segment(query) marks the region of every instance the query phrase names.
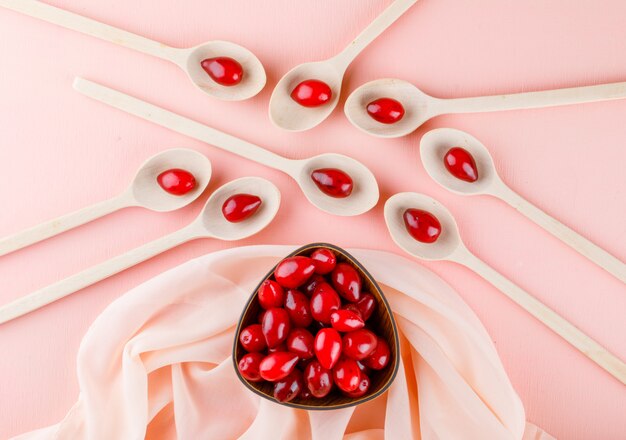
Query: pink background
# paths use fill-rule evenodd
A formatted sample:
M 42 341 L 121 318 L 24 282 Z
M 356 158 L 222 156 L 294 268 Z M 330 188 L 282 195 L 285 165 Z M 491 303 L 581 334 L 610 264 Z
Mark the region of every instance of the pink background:
M 198 92 L 174 65 L 0 9 L 0 107 L 2 126 L 0 133 L 0 236 L 114 195 L 127 185 L 139 164 L 154 153 L 179 145 L 206 152 L 215 167 L 211 189 L 239 176 L 254 175 L 270 178 L 283 192 L 284 202 L 276 221 L 261 234 L 237 244 L 202 241 L 191 243 L 0 328 L 0 439 L 59 421 L 76 399 L 78 390 L 74 367 L 79 342 L 92 320 L 115 298 L 154 275 L 194 257 L 229 246 L 262 243 L 299 244 L 323 240 L 347 247 L 369 247 L 400 253 L 387 234 L 381 213 L 385 199 L 395 192 L 413 190 L 430 194 L 446 204 L 456 217 L 469 248 L 621 356 L 626 359 L 625 286 L 497 200 L 483 197 L 465 198 L 448 193 L 430 180 L 419 161 L 418 142 L 425 130 L 449 126 L 469 131 L 488 146 L 505 181 L 525 196 L 623 260 L 626 256 L 625 101 L 495 114 L 440 117 L 406 138 L 390 140 L 372 138 L 351 127 L 339 107 L 326 122 L 309 132 L 290 134 L 272 126 L 267 115 L 268 96 L 279 77 L 297 63 L 330 57 L 348 42 L 388 4 L 389 0 L 245 1 L 200 1 L 149 0 L 94 2 L 55 0 L 51 3 L 176 46 L 191 46 L 210 39 L 232 40 L 250 48 L 265 63 L 269 83 L 260 95 L 246 102 L 228 103 L 213 100 Z M 358 58 L 348 71 L 340 108 L 349 92 L 364 82 L 381 77 L 397 77 L 414 82 L 426 92 L 442 98 L 546 89 L 626 80 L 626 3 L 620 0 L 528 0 L 521 2 L 490 1 L 422 0 Z M 513 383 L 526 405 L 527 418 L 561 439 L 619 439 L 626 433 L 626 389 L 468 270 L 450 263 L 423 263 L 453 285 L 478 314 L 492 336 Z M 71 90 L 73 76 L 80 75 L 129 92 L 295 159 L 329 151 L 349 154 L 367 164 L 380 180 L 381 200 L 374 210 L 355 218 L 334 218 L 310 206 L 290 178 L 89 100 Z M 183 226 L 196 216 L 202 200 L 176 213 L 158 214 L 131 208 L 0 260 L 0 302 L 5 302 Z

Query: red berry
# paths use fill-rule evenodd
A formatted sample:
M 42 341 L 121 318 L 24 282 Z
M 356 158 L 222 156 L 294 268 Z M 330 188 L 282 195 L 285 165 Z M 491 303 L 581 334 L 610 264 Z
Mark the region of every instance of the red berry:
M 377 345 L 374 351 L 367 358 L 362 361 L 368 367 L 375 370 L 381 370 L 387 366 L 389 362 L 391 357 L 391 353 L 390 348 L 387 342 L 383 338 L 378 337 Z
M 187 171 L 180 169 L 171 169 L 160 173 L 157 177 L 158 184 L 167 192 L 174 195 L 179 196 L 185 195 L 196 187 L 196 181 L 194 175 Z
M 340 309 L 341 310 L 334 311 L 331 315 L 330 320 L 332 327 L 338 331 L 343 332 L 347 332 L 363 328 L 365 324 L 359 312 L 355 312 L 350 310 Z
M 334 382 L 340 390 L 347 392 L 351 392 L 357 389 L 361 380 L 361 375 L 359 367 L 354 359 L 342 357 L 336 364 L 333 369 L 333 376 Z
M 315 355 L 322 366 L 328 369 L 332 369 L 339 359 L 342 351 L 342 340 L 340 334 L 335 329 L 329 328 L 324 328 L 319 331 L 315 337 L 314 346 Z
M 238 367 L 239 371 L 244 378 L 252 382 L 256 382 L 262 380 L 259 370 L 260 364 L 264 357 L 264 355 L 260 353 L 250 353 L 243 356 L 239 362 Z
M 203 60 L 200 65 L 210 77 L 217 83 L 224 86 L 233 86 L 239 84 L 243 77 L 243 69 L 240 63 L 233 59 L 228 57 L 217 57 Z
M 418 209 L 407 209 L 403 215 L 405 226 L 410 235 L 416 240 L 425 243 L 432 243 L 436 241 L 442 232 L 441 225 L 435 216 L 426 211 Z
M 363 361 L 357 361 L 357 364 L 363 376 L 365 373 L 366 375 L 369 374 L 371 369 L 365 365 L 364 366 Z
M 336 257 L 333 251 L 329 249 L 322 248 L 316 250 L 311 254 L 310 258 L 312 259 L 315 266 L 315 273 L 324 275 L 330 273 L 335 268 L 337 261 Z
M 271 280 L 265 280 L 261 285 L 257 293 L 258 300 L 262 308 L 267 309 L 278 307 L 282 307 L 284 304 L 284 297 L 285 297 L 283 288 L 275 281 Z
M 331 276 L 332 278 L 333 285 L 339 294 L 344 298 L 351 302 L 358 302 L 361 296 L 361 280 L 360 276 L 354 267 L 346 263 L 339 263 L 333 271 Z
M 301 256 L 297 256 L 284 259 L 276 267 L 274 274 L 276 280 L 282 287 L 293 289 L 297 288 L 306 282 L 314 272 L 315 266 L 310 258 Z
M 314 337 L 308 330 L 301 328 L 295 328 L 289 335 L 287 339 L 287 344 L 286 344 L 288 351 L 295 353 L 303 360 L 311 359 L 314 355 Z
M 374 311 L 377 305 L 375 297 L 369 293 L 363 293 L 361 298 L 356 304 L 364 321 L 366 321 L 370 318 Z
M 444 164 L 448 171 L 454 176 L 461 180 L 469 182 L 475 182 L 478 178 L 477 166 L 473 157 L 469 152 L 462 148 L 458 147 L 453 147 L 444 155 Z
M 327 103 L 332 98 L 332 92 L 330 87 L 322 81 L 312 79 L 303 81 L 294 88 L 290 96 L 296 102 L 305 107 L 316 107 Z
M 260 324 L 253 324 L 243 329 L 240 333 L 240 340 L 241 344 L 246 351 L 251 352 L 259 352 L 263 350 L 267 347 L 266 341 L 263 333 Z
M 292 400 L 300 394 L 300 393 L 305 387 L 301 371 L 296 369 L 286 377 L 276 382 L 274 386 L 274 398 L 280 402 L 287 402 Z
M 271 348 L 276 347 L 286 340 L 291 328 L 290 320 L 287 312 L 281 308 L 274 308 L 266 311 L 261 325 L 263 334 L 267 343 L 267 346 Z
M 309 296 L 312 296 L 317 286 L 318 285 L 326 282 L 325 278 L 322 276 L 317 274 L 312 277 L 302 286 L 302 291 Z
M 405 113 L 404 107 L 402 105 L 399 101 L 389 98 L 381 98 L 371 102 L 366 106 L 367 112 L 372 118 L 381 123 L 386 124 L 392 124 L 401 120 Z
M 295 368 L 299 358 L 295 353 L 285 352 L 277 352 L 267 355 L 260 363 L 259 368 L 260 376 L 267 381 L 274 382 L 284 378 L 290 374 Z
M 222 205 L 222 212 L 227 221 L 234 223 L 242 222 L 256 213 L 263 201 L 256 195 L 244 194 L 237 194 L 228 198 Z
M 345 334 L 342 341 L 343 348 L 343 352 L 346 356 L 356 360 L 363 360 L 372 354 L 377 347 L 378 339 L 374 333 L 366 329 L 359 329 Z
M 293 324 L 297 327 L 307 327 L 312 323 L 313 319 L 310 308 L 310 302 L 307 296 L 297 290 L 291 289 L 287 291 L 285 302 L 285 308 Z
M 313 318 L 323 324 L 330 324 L 330 316 L 334 310 L 338 310 L 341 306 L 341 299 L 335 290 L 327 283 L 322 283 L 317 286 L 311 298 L 310 307 Z
M 345 395 L 352 398 L 359 398 L 363 396 L 368 392 L 370 385 L 370 380 L 368 376 L 362 372 L 361 375 L 360 382 L 358 386 L 354 391 L 348 392 L 344 391 Z
M 325 368 L 319 362 L 314 360 L 307 365 L 304 372 L 304 379 L 308 389 L 312 395 L 318 398 L 322 398 L 329 394 L 333 386 L 332 371 Z
M 349 175 L 338 169 L 326 168 L 314 170 L 311 174 L 311 177 L 314 182 L 321 191 L 330 196 L 336 198 L 345 198 L 351 195 L 353 188 L 353 180 Z

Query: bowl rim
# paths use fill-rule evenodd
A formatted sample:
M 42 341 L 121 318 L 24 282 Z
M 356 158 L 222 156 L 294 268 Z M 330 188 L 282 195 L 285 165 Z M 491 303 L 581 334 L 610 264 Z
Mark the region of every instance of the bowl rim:
M 374 399 L 380 396 L 387 391 L 395 379 L 398 373 L 401 356 L 401 350 L 398 330 L 393 312 L 389 304 L 383 291 L 374 278 L 354 256 L 342 248 L 332 244 L 321 242 L 315 242 L 297 248 L 288 255 L 284 257 L 275 265 L 271 269 L 263 278 L 255 288 L 245 304 L 236 326 L 231 357 L 236 374 L 240 381 L 252 392 L 274 403 L 285 406 L 298 409 L 318 411 L 327 410 L 334 410 L 356 406 Z M 258 290 L 263 282 L 273 275 L 276 267 L 283 259 L 296 256 L 309 249 L 315 248 L 327 248 L 344 255 L 349 259 L 352 264 L 356 265 L 378 291 L 380 298 L 389 312 L 390 318 L 396 350 L 396 357 L 392 371 L 388 379 L 378 391 L 370 395 L 358 398 L 351 402 L 333 405 L 315 406 L 290 402 L 279 402 L 255 388 L 239 373 L 237 358 L 238 335 L 240 331 L 245 316 L 256 295 L 255 294 Z

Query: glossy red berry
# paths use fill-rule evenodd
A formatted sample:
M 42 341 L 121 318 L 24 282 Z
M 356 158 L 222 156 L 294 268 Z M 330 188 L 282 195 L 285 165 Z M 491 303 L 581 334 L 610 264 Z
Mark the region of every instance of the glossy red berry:
M 325 83 L 321 81 L 312 79 L 303 81 L 294 88 L 290 96 L 295 101 L 299 104 L 305 107 L 317 107 L 325 104 L 332 99 L 332 89 Z
M 377 345 L 375 349 L 368 357 L 363 360 L 364 365 L 372 369 L 377 370 L 381 370 L 387 366 L 389 362 L 391 357 L 391 353 L 390 348 L 387 342 L 383 338 L 378 337 Z
M 314 348 L 314 337 L 308 330 L 301 328 L 296 328 L 288 335 L 286 346 L 287 350 L 298 355 L 303 360 L 311 359 L 315 355 Z
M 184 195 L 193 190 L 196 186 L 196 181 L 194 175 L 187 171 L 180 169 L 170 169 L 160 173 L 157 177 L 157 182 L 165 191 L 173 195 L 180 196 Z
M 345 198 L 351 195 L 353 188 L 353 180 L 348 174 L 338 169 L 328 168 L 314 170 L 311 174 L 311 178 L 318 188 L 327 195 L 336 198 Z
M 350 310 L 344 309 L 339 310 L 335 311 L 331 314 L 330 321 L 333 328 L 340 332 L 347 332 L 363 328 L 365 324 L 359 312 L 355 312 Z
M 399 101 L 389 98 L 380 98 L 367 104 L 366 109 L 368 114 L 377 121 L 384 124 L 392 124 L 401 120 L 405 113 L 404 107 L 402 105 Z
M 469 152 L 462 148 L 458 147 L 453 147 L 444 155 L 444 163 L 446 168 L 452 175 L 461 180 L 469 182 L 475 182 L 478 178 L 477 166 L 473 157 Z
M 240 333 L 240 340 L 241 344 L 246 351 L 251 352 L 259 352 L 263 350 L 267 347 L 266 341 L 260 324 L 253 324 L 243 329 Z
M 287 311 L 281 308 L 274 308 L 266 311 L 261 325 L 263 334 L 265 338 L 268 347 L 272 348 L 277 346 L 286 340 L 291 328 L 290 320 Z
M 287 352 L 276 352 L 268 355 L 260 362 L 259 367 L 260 376 L 265 380 L 272 382 L 275 382 L 288 376 L 295 368 L 299 359 L 298 354 Z
M 340 334 L 335 329 L 329 328 L 319 330 L 315 338 L 314 347 L 315 354 L 318 360 L 323 367 L 328 369 L 332 369 L 339 359 L 342 351 L 342 339 Z
M 265 280 L 261 285 L 257 293 L 258 300 L 262 308 L 269 309 L 283 306 L 285 297 L 284 290 L 276 281 L 270 280 Z
M 430 213 L 426 211 L 418 209 L 407 209 L 403 215 L 405 226 L 410 235 L 417 241 L 425 243 L 433 243 L 438 239 L 442 231 L 440 223 L 437 218 Z
M 359 329 L 345 334 L 342 341 L 343 350 L 343 354 L 355 360 L 363 360 L 373 353 L 377 346 L 378 338 L 372 331 L 365 329 Z
M 361 375 L 359 367 L 356 360 L 344 357 L 339 359 L 339 360 L 333 368 L 333 378 L 334 382 L 340 390 L 347 392 L 351 392 L 357 389 L 361 380 Z
M 368 391 L 370 387 L 370 379 L 367 375 L 362 372 L 361 374 L 360 381 L 358 387 L 354 391 L 348 392 L 344 391 L 343 393 L 347 396 L 353 398 L 359 398 L 365 395 Z
M 360 300 L 355 304 L 360 312 L 362 318 L 365 322 L 370 318 L 374 311 L 377 305 L 375 297 L 370 293 L 363 293 Z
M 222 211 L 223 215 L 229 222 L 234 223 L 242 222 L 256 213 L 262 204 L 262 199 L 255 195 L 245 194 L 237 194 L 228 198 L 222 205 Z
M 315 266 L 310 258 L 302 256 L 296 256 L 287 258 L 281 261 L 277 266 L 274 273 L 275 280 L 282 286 L 286 288 L 293 289 L 297 288 L 303 284 L 314 274 Z
M 307 327 L 312 323 L 313 319 L 310 307 L 310 301 L 308 297 L 299 291 L 294 289 L 287 290 L 285 301 L 285 308 L 290 318 L 293 325 L 297 327 Z
M 264 357 L 264 355 L 260 353 L 248 353 L 242 357 L 238 364 L 239 371 L 243 377 L 249 381 L 253 382 L 257 382 L 262 380 L 259 369 L 260 368 L 260 364 Z
M 308 364 L 304 371 L 304 379 L 308 389 L 314 397 L 321 398 L 329 394 L 332 389 L 333 385 L 332 373 L 330 369 L 324 368 L 319 361 L 314 360 Z
M 356 302 L 360 300 L 361 294 L 361 277 L 354 267 L 346 263 L 339 263 L 333 271 L 331 276 L 333 285 L 339 294 L 344 298 L 351 302 Z
M 316 288 L 311 298 L 310 305 L 312 316 L 315 320 L 327 325 L 330 324 L 330 315 L 341 307 L 341 299 L 335 290 L 327 283 L 321 283 Z
M 295 369 L 294 371 L 284 378 L 276 382 L 274 386 L 274 392 L 273 394 L 275 399 L 280 402 L 287 402 L 292 400 L 300 394 L 301 390 L 305 388 L 304 382 L 302 374 L 299 370 Z
M 310 256 L 315 266 L 315 273 L 323 275 L 330 273 L 335 268 L 337 261 L 335 253 L 331 249 L 321 248 L 314 251 Z
M 201 62 L 201 66 L 206 73 L 217 83 L 223 86 L 233 86 L 238 84 L 242 81 L 244 72 L 240 63 L 233 59 L 228 57 L 217 57 L 206 59 Z
M 302 286 L 302 290 L 306 295 L 311 296 L 312 296 L 317 286 L 322 283 L 326 283 L 326 281 L 324 277 L 316 274 L 312 277 Z

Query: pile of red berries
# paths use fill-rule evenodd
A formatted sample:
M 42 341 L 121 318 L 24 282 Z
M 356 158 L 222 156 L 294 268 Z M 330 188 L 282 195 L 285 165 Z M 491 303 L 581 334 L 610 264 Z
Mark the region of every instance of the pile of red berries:
M 266 381 L 274 384 L 274 398 L 282 403 L 298 398 L 325 398 L 335 387 L 344 395 L 354 398 L 364 396 L 369 391 L 371 370 L 382 370 L 389 364 L 391 354 L 388 342 L 366 327 L 366 323 L 375 310 L 376 300 L 373 295 L 362 290 L 362 278 L 352 265 L 338 262 L 334 252 L 326 248 L 318 248 L 308 256 L 298 256 L 286 258 L 278 264 L 271 279 L 264 281 L 256 294 L 262 310 L 258 322 L 241 329 L 239 340 L 241 345 L 247 352 L 239 361 L 238 366 L 241 375 L 250 382 Z

